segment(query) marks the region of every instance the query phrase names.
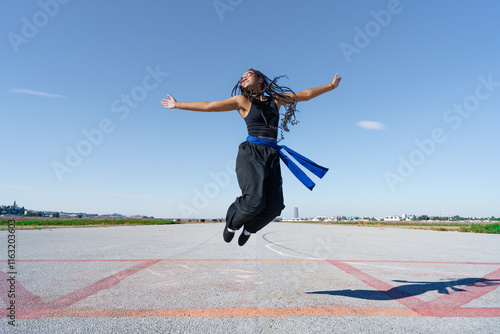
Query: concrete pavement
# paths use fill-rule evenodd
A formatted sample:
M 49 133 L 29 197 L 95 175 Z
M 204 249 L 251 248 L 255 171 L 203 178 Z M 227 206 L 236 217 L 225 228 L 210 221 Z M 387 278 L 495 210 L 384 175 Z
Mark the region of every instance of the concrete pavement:
M 93 228 L 66 228 L 47 230 L 16 230 L 16 244 L 15 329 L 7 323 L 11 320 L 3 313 L 0 332 L 35 333 L 136 333 L 140 332 L 191 333 L 326 333 L 497 333 L 500 324 L 500 235 L 493 235 L 386 228 L 286 223 L 273 223 L 252 237 L 244 247 L 237 246 L 237 235 L 231 244 L 226 244 L 222 239 L 223 223 L 207 223 L 203 224 Z M 0 290 L 4 311 L 10 303 L 7 261 L 0 263 Z M 7 255 L 7 231 L 0 231 L 1 245 Z

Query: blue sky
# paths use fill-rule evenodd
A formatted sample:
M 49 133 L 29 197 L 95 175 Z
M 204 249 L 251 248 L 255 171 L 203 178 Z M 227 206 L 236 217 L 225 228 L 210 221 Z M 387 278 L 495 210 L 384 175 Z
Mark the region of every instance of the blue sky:
M 229 205 L 240 193 L 233 168 L 238 146 L 246 137 L 246 125 L 237 112 L 207 113 L 164 109 L 159 102 L 169 93 L 179 101 L 210 101 L 228 98 L 239 77 L 249 68 L 259 69 L 269 77 L 288 75 L 278 82 L 297 91 L 328 84 L 337 72 L 343 79 L 339 89 L 298 105 L 298 125 L 292 127 L 282 143 L 331 170 L 319 181 L 311 193 L 283 167 L 285 205 L 282 216 L 293 216 L 293 208 L 298 206 L 301 217 L 338 215 L 379 216 L 402 214 L 500 216 L 500 154 L 500 70 L 499 1 L 464 2 L 440 1 L 259 1 L 244 0 L 196 1 L 43 1 L 2 1 L 0 11 L 5 14 L 0 23 L 2 60 L 1 64 L 0 99 L 2 157 L 0 167 L 0 204 L 17 203 L 31 209 L 73 212 L 138 214 L 159 217 L 223 218 Z

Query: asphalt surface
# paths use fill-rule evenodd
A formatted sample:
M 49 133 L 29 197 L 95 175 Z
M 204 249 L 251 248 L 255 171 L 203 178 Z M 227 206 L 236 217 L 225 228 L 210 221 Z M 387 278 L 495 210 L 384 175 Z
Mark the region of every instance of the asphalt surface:
M 323 333 L 500 333 L 500 235 L 387 228 L 283 223 L 273 223 L 255 235 L 241 248 L 237 243 L 238 233 L 229 245 L 222 240 L 223 223 L 176 225 L 91 228 L 68 228 L 16 231 L 15 246 L 15 297 L 9 296 L 12 271 L 5 260 L 0 263 L 0 293 L 2 308 L 0 333 Z M 0 231 L 0 250 L 8 255 L 8 231 Z M 13 300 L 15 307 L 15 326 L 9 325 L 9 305 Z

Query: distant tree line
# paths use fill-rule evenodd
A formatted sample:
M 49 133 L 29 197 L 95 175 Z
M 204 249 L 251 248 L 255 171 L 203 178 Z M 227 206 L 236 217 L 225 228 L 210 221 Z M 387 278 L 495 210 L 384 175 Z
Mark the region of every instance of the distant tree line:
M 418 216 L 412 216 L 411 220 L 414 221 L 438 220 L 441 221 L 458 221 L 479 220 L 500 221 L 500 217 L 496 217 L 492 216 L 488 218 L 487 217 L 483 218 L 473 217 L 462 217 L 458 215 L 452 216 L 453 217 L 445 216 L 435 216 L 422 215 Z

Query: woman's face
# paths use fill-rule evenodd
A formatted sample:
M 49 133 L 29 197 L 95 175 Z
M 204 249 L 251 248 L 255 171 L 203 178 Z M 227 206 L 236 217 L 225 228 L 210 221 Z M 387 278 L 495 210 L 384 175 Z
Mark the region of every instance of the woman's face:
M 247 90 L 258 90 L 259 86 L 263 83 L 262 79 L 258 79 L 253 71 L 246 71 L 243 75 L 240 80 L 241 84 L 241 86 Z

